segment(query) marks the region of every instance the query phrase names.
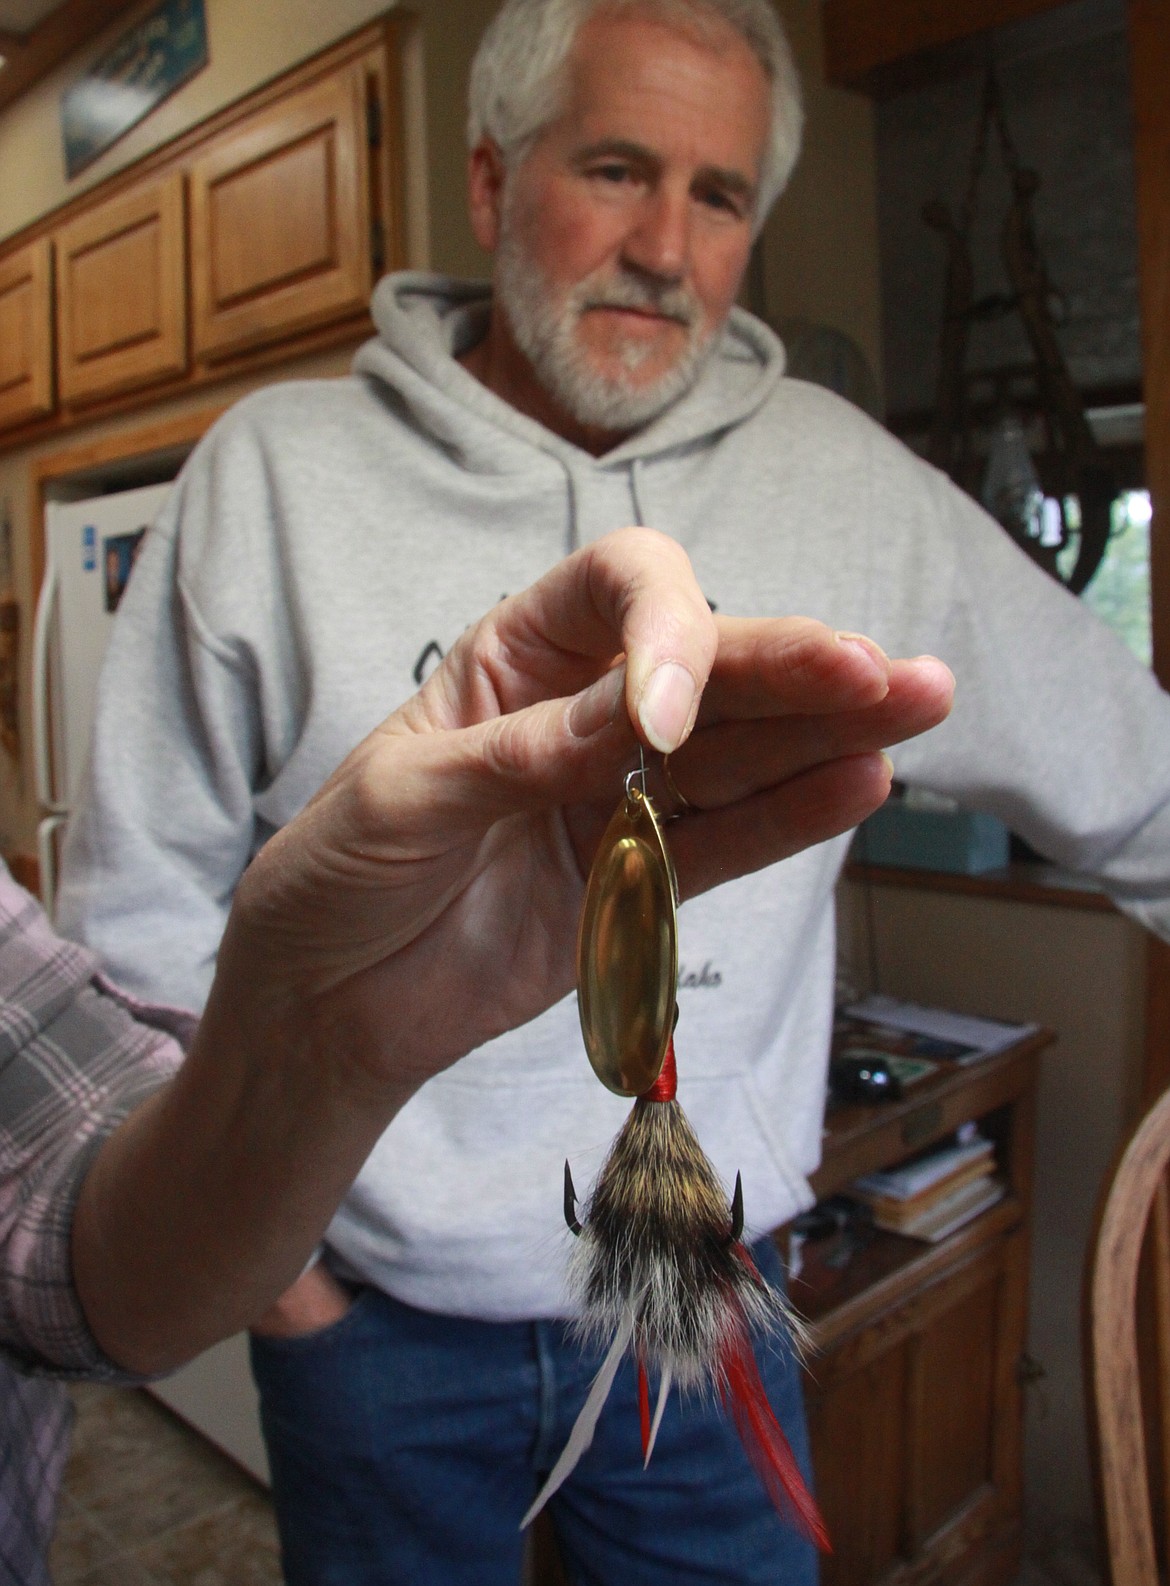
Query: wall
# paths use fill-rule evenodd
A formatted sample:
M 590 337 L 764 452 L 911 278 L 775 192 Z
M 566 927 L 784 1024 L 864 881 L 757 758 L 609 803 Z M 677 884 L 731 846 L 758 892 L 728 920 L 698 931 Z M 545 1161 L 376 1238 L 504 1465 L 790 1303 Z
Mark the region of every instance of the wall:
M 806 122 L 803 152 L 791 182 L 768 221 L 762 241 L 766 317 L 772 320 L 796 319 L 844 333 L 859 347 L 877 381 L 881 380 L 882 352 L 874 110 L 867 97 L 832 87 L 825 83 L 819 0 L 779 0 L 777 5 L 796 56 L 804 90 Z

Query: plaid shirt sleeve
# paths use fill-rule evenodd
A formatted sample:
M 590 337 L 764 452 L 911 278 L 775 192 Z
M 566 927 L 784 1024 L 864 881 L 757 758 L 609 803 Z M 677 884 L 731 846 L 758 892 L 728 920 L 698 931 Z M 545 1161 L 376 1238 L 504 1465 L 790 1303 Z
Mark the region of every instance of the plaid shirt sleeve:
M 54 934 L 38 904 L 0 867 L 0 1349 L 21 1369 L 111 1380 L 132 1380 L 101 1352 L 88 1327 L 72 1281 L 70 1242 L 74 1209 L 89 1164 L 113 1130 L 176 1070 L 195 1022 L 191 1016 L 135 1003 L 99 976 L 92 954 Z

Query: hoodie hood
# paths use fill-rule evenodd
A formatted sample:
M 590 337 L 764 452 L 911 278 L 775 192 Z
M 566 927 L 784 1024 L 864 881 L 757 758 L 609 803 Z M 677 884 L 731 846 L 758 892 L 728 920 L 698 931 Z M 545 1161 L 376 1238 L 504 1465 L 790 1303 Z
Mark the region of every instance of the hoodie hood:
M 588 456 L 580 448 L 525 415 L 494 394 L 456 361 L 486 334 L 491 302 L 491 284 L 405 271 L 382 279 L 372 299 L 372 314 L 379 333 L 357 352 L 353 370 L 382 387 L 402 415 L 472 471 L 498 474 L 531 465 L 533 448 L 566 461 Z M 766 400 L 784 373 L 785 355 L 781 342 L 761 321 L 735 307 L 697 383 L 661 415 L 594 462 L 603 470 L 708 443 L 753 414 Z

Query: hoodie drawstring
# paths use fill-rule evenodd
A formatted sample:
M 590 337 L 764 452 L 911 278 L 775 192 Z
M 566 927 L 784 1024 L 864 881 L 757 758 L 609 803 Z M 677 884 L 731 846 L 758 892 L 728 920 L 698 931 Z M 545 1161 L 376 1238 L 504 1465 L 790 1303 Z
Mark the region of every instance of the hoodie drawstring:
M 567 508 L 568 521 L 566 531 L 565 556 L 570 555 L 580 547 L 580 517 L 578 499 L 578 484 L 573 470 L 563 458 L 556 458 L 565 474 L 566 484 Z
M 632 502 L 635 525 L 640 526 L 648 526 L 642 504 L 639 487 L 639 482 L 643 469 L 643 459 L 636 457 L 631 460 L 629 467 L 629 485 Z

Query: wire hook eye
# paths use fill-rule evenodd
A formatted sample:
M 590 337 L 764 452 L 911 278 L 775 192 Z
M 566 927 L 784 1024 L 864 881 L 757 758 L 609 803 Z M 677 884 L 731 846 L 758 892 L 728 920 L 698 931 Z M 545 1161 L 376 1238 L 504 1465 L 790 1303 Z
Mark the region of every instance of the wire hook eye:
M 625 779 L 624 788 L 627 801 L 639 797 L 644 802 L 647 798 L 647 772 L 643 747 L 639 743 L 639 765 L 628 773 Z M 635 791 L 633 784 L 636 779 L 640 780 L 640 788 Z

